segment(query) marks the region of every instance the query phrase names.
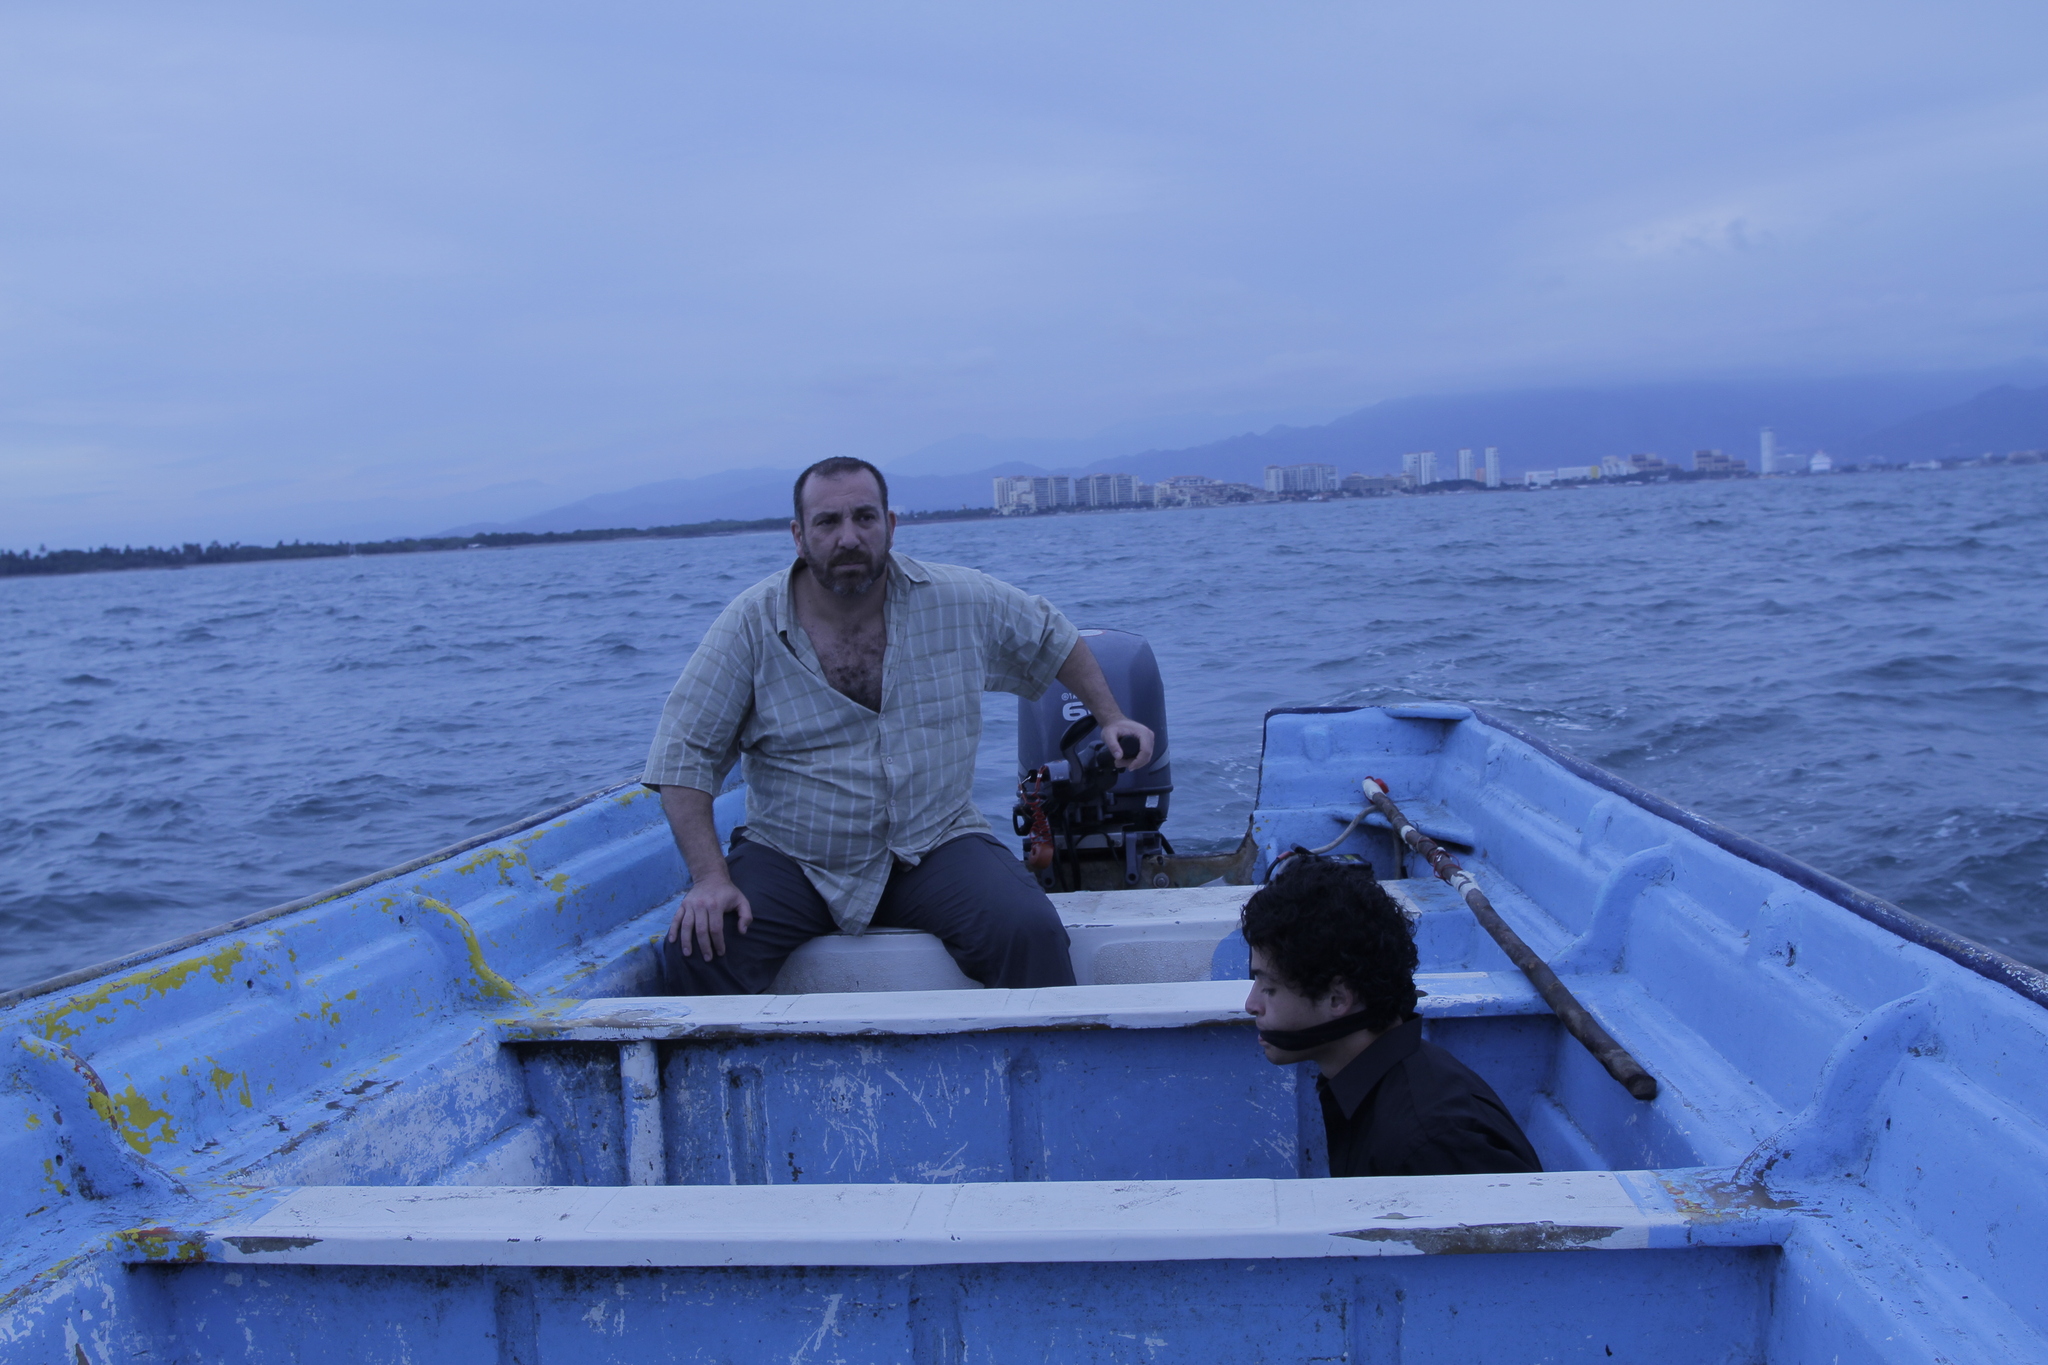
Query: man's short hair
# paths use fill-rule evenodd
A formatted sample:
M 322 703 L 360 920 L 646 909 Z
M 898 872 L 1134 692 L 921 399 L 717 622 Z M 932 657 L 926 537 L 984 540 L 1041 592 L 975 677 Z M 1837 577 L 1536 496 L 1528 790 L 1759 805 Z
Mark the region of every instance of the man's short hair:
M 1288 986 L 1309 999 L 1323 999 L 1340 979 L 1358 999 L 1358 1011 L 1369 1015 L 1366 1027 L 1382 1032 L 1412 1015 L 1417 997 L 1413 979 L 1419 958 L 1409 920 L 1367 868 L 1309 858 L 1288 869 L 1248 899 L 1239 922 L 1244 939 Z
M 889 504 L 888 491 L 885 477 L 876 466 L 857 457 L 828 457 L 815 463 L 799 473 L 793 487 L 793 517 L 800 525 L 804 518 L 801 498 L 806 481 L 814 476 L 833 477 L 864 471 L 873 477 L 880 493 L 882 509 L 886 514 Z

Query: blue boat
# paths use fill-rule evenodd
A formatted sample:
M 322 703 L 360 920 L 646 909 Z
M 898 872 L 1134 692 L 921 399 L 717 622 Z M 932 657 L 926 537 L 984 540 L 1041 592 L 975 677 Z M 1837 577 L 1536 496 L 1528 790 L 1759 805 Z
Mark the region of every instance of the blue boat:
M 1246 856 L 1252 880 L 1296 844 L 1370 860 L 1416 921 L 1427 1033 L 1491 1081 L 1543 1157 L 1546 1174 L 1329 1180 L 1312 1082 L 1263 1060 L 1243 1008 L 1238 884 L 1062 892 L 1080 986 L 1030 991 L 971 989 L 933 939 L 899 932 L 817 940 L 791 959 L 773 995 L 655 998 L 651 948 L 688 880 L 652 793 L 622 786 L 360 883 L 0 998 L 5 1191 L 0 1356 L 11 1362 L 160 1362 L 1157 1361 L 2005 1362 L 2048 1359 L 2048 980 L 1458 705 L 1273 712 Z M 1638 1100 L 1576 1040 L 1457 895 L 1360 803 L 1368 775 L 1470 871 L 1494 908 L 1658 1084 Z M 743 798 L 729 792 L 716 807 L 727 832 Z

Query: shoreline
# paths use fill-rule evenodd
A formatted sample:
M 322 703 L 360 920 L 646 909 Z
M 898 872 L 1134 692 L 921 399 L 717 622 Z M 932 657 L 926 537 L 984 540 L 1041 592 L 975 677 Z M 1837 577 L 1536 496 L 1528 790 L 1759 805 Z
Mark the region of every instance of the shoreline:
M 152 546 L 30 552 L 0 551 L 0 578 L 39 577 L 289 560 L 318 559 L 635 540 L 688 539 L 763 532 L 788 527 L 788 518 L 731 519 L 643 528 L 610 528 L 557 532 L 488 532 L 465 536 L 396 538 L 373 542 L 278 542 L 275 546 L 189 543 L 169 548 Z M 925 523 L 993 519 L 993 509 L 957 509 L 943 512 L 898 514 L 903 522 Z
M 726 519 L 652 527 L 535 532 L 486 532 L 465 536 L 395 538 L 372 542 L 279 542 L 272 546 L 219 543 L 42 551 L 0 551 L 0 579 L 195 567 L 243 563 L 440 552 L 634 540 L 687 539 L 755 533 L 787 527 L 786 517 Z M 2035 461 L 1978 460 L 1846 466 L 1821 474 L 1696 473 L 1683 470 L 1665 470 L 1533 486 L 1517 482 L 1490 488 L 1471 480 L 1445 480 L 1426 487 L 1378 493 L 1300 493 L 1162 506 L 1133 503 L 1102 507 L 1076 506 L 1004 514 L 991 507 L 897 513 L 901 523 L 926 524 L 983 520 L 1014 522 L 1036 517 L 1113 512 L 1191 511 L 1223 506 L 1365 501 L 1388 497 L 1442 496 L 1475 493 L 1533 493 L 1664 484 L 1826 478 L 1852 474 L 1944 472 L 1962 469 L 2018 467 Z

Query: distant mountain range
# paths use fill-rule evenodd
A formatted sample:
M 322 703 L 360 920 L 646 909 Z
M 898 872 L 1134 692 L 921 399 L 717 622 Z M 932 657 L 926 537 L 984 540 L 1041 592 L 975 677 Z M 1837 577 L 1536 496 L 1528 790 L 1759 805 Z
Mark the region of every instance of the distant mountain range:
M 906 511 L 989 506 L 994 475 L 1127 471 L 1148 482 L 1183 473 L 1258 484 L 1266 464 L 1324 462 L 1367 475 L 1396 472 L 1406 451 L 1498 447 L 1506 470 L 1597 462 L 1602 456 L 1654 451 L 1683 465 L 1695 449 L 1714 448 L 1754 461 L 1760 428 L 1773 427 L 1781 451 L 1827 450 L 1841 462 L 1901 462 L 2048 447 L 2048 386 L 2018 387 L 2009 373 L 1974 372 L 1795 381 L 1706 382 L 1418 397 L 1384 401 L 1315 426 L 1278 425 L 1171 450 L 1118 443 L 1171 432 L 1173 423 L 1128 426 L 1074 440 L 959 437 L 931 445 L 886 465 L 894 505 Z M 510 523 L 479 523 L 450 529 L 452 536 L 489 530 L 564 531 L 776 516 L 785 508 L 796 469 L 748 469 L 656 482 L 596 496 Z
M 2048 384 L 2034 389 L 2001 384 L 1960 403 L 1913 416 L 1846 445 L 1847 456 L 1859 462 L 1900 463 L 1917 460 L 1973 458 L 1989 453 L 2004 454 L 2017 450 L 2048 450 Z

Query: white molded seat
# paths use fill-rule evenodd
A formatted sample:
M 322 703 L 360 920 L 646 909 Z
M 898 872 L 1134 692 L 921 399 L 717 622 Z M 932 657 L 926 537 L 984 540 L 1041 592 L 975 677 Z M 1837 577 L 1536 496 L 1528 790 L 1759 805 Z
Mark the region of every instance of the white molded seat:
M 931 934 L 909 929 L 872 929 L 862 935 L 831 934 L 810 940 L 791 954 L 769 989 L 773 995 L 793 994 L 974 989 L 979 985 L 962 973 L 940 940 Z
M 1215 945 L 1234 929 L 1241 905 L 1254 887 L 1227 886 L 1054 894 L 1051 899 L 1069 932 L 1077 985 L 1207 980 Z M 936 936 L 908 929 L 872 929 L 860 936 L 833 934 L 811 940 L 792 954 L 770 988 L 773 994 L 968 989 L 978 985 L 961 972 Z

